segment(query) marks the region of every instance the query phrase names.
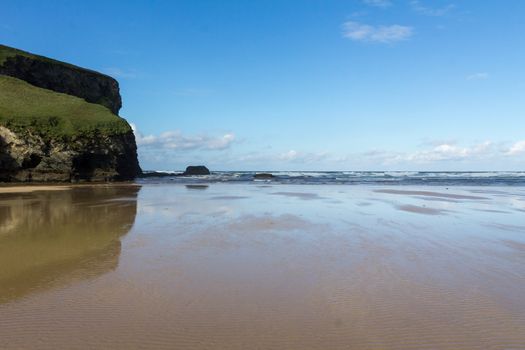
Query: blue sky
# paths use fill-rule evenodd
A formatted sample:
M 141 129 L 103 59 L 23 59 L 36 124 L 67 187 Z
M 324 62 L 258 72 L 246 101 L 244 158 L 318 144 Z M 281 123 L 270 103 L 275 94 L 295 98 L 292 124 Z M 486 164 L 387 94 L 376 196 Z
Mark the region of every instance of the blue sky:
M 190 164 L 205 164 L 216 170 L 525 170 L 525 2 L 520 0 L 494 1 L 464 0 L 300 0 L 74 1 L 20 1 L 0 0 L 2 15 L 0 34 L 1 43 L 107 73 L 119 79 L 124 105 L 120 114 L 135 125 L 141 164 L 144 169 L 181 169 Z

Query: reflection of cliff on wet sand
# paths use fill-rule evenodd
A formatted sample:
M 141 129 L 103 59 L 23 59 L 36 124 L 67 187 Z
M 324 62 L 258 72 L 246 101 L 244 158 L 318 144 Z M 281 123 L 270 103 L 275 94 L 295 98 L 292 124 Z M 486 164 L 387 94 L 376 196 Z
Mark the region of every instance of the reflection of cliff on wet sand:
M 0 195 L 0 303 L 9 301 L 37 290 L 45 289 L 58 284 L 66 283 L 71 280 L 88 278 L 100 275 L 113 269 L 117 266 L 120 253 L 120 237 L 128 232 L 134 222 L 136 214 L 136 198 L 140 187 L 132 186 L 86 186 L 64 191 L 45 191 L 30 193 L 13 193 Z

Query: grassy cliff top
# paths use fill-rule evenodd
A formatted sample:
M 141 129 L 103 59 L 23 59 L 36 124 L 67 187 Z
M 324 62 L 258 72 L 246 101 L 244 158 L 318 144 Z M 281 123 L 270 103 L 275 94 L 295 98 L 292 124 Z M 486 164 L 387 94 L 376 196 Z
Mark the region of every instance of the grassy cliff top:
M 107 76 L 107 75 L 99 72 L 77 66 L 61 61 L 53 59 L 43 56 L 37 55 L 21 50 L 0 44 L 0 67 L 4 64 L 5 60 L 11 57 L 17 56 L 22 56 L 41 61 L 52 63 L 71 68 L 76 70 L 92 72 L 103 76 Z
M 131 131 L 129 124 L 122 118 L 118 117 L 105 107 L 98 104 L 89 103 L 80 98 L 36 87 L 24 81 L 0 74 L 0 125 L 5 126 L 14 131 L 29 131 L 51 137 L 70 137 L 100 133 L 109 135 L 125 133 Z

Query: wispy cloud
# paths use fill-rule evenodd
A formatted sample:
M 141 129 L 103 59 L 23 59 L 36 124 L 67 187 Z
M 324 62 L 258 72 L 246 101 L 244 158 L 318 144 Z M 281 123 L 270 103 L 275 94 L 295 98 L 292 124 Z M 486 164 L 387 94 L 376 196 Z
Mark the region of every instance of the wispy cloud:
M 392 4 L 393 3 L 389 0 L 363 0 L 363 3 L 367 5 L 382 8 L 386 8 L 391 6 Z
M 375 163 L 389 166 L 394 165 L 399 165 L 418 166 L 425 167 L 429 165 L 441 164 L 447 162 L 470 164 L 477 162 L 488 162 L 501 161 L 505 159 L 516 161 L 525 161 L 525 140 L 521 140 L 509 145 L 504 143 L 489 141 L 463 146 L 454 141 L 442 143 L 427 143 L 425 148 L 411 152 L 384 151 L 380 150 L 359 153 L 345 156 L 343 161 L 349 160 L 356 161 L 367 159 Z
M 305 164 L 316 163 L 333 160 L 334 158 L 329 152 L 305 152 L 293 150 L 282 152 L 250 152 L 241 155 L 233 161 L 236 163 L 250 163 L 289 164 L 287 163 Z
M 505 154 L 509 156 L 511 156 L 525 154 L 525 140 L 523 140 L 515 143 L 511 146 Z
M 466 79 L 469 80 L 485 80 L 489 78 L 489 74 L 486 72 L 479 72 L 467 76 Z
M 495 150 L 491 141 L 487 141 L 485 142 L 468 147 L 463 147 L 453 144 L 440 144 L 429 150 L 418 151 L 404 156 L 404 160 L 412 162 L 423 163 L 437 161 L 454 161 L 479 158 L 489 156 L 487 155 L 492 155 Z
M 353 21 L 348 21 L 343 24 L 343 37 L 356 41 L 372 42 L 387 43 L 391 43 L 406 40 L 413 35 L 413 27 L 394 24 L 395 25 L 381 25 L 375 26 Z
M 236 159 L 233 163 L 240 164 L 279 164 L 284 167 L 294 164 L 298 167 L 312 165 L 321 168 L 325 167 L 329 169 L 351 167 L 357 164 L 367 164 L 371 166 L 385 166 L 390 167 L 394 166 L 411 167 L 418 166 L 425 167 L 429 165 L 441 164 L 445 162 L 464 163 L 500 158 L 507 153 L 511 155 L 525 153 L 525 141 L 516 144 L 510 149 L 500 147 L 492 141 L 486 141 L 468 146 L 463 146 L 453 143 L 440 143 L 425 149 L 416 150 L 412 152 L 404 152 L 376 149 L 361 152 L 342 154 L 337 154 L 326 152 L 304 152 L 293 150 L 280 153 L 267 153 L 261 152 L 246 154 Z
M 179 131 L 171 131 L 165 132 L 159 135 L 144 135 L 137 129 L 136 125 L 131 124 L 133 130 L 135 134 L 137 145 L 144 148 L 170 150 L 223 150 L 229 148 L 235 140 L 235 135 L 232 133 L 227 133 L 219 136 L 199 135 L 185 135 Z
M 372 149 L 345 153 L 345 152 L 307 151 L 296 148 L 285 150 L 275 150 L 271 147 L 264 147 L 257 150 L 245 152 L 231 146 L 239 142 L 233 133 L 227 133 L 216 135 L 188 135 L 178 131 L 165 132 L 158 135 L 144 135 L 137 130 L 136 126 L 132 125 L 138 145 L 140 161 L 150 167 L 159 169 L 179 168 L 195 162 L 225 169 L 231 168 L 240 169 L 294 169 L 298 170 L 315 169 L 333 169 L 337 170 L 354 168 L 397 169 L 469 168 L 481 164 L 522 164 L 525 160 L 525 140 L 509 143 L 489 141 L 467 144 L 454 140 L 427 140 L 411 151 Z
M 134 70 L 126 70 L 116 67 L 108 67 L 103 69 L 102 70 L 103 73 L 116 78 L 127 79 L 132 79 L 137 77 L 137 72 Z
M 300 152 L 293 150 L 288 151 L 278 155 L 277 159 L 283 161 L 292 162 L 307 163 L 318 162 L 330 159 L 330 154 L 326 152 L 318 152 L 314 153 L 310 152 Z
M 410 0 L 410 4 L 413 10 L 420 14 L 428 16 L 433 16 L 437 17 L 446 15 L 448 13 L 455 8 L 455 4 L 448 4 L 442 7 L 437 8 L 431 7 L 424 5 L 421 1 L 417 0 Z
M 378 164 L 382 166 L 423 167 L 431 165 L 440 164 L 444 162 L 465 163 L 484 160 L 501 158 L 505 153 L 505 149 L 490 141 L 480 143 L 467 146 L 461 146 L 455 143 L 436 143 L 430 142 L 425 144 L 432 147 L 408 152 L 402 152 L 379 150 L 366 151 L 359 153 L 349 154 L 340 158 L 339 161 L 344 162 L 360 162 L 367 161 L 371 164 Z

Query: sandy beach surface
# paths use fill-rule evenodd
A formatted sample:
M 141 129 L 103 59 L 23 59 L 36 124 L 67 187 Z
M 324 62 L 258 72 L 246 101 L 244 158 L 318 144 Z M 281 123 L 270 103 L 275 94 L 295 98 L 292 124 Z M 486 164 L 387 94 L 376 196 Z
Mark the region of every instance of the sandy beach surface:
M 71 189 L 71 186 L 63 185 L 22 185 L 18 186 L 0 186 L 0 194 L 13 193 L 23 193 L 39 191 L 50 191 L 63 190 L 67 190 Z
M 486 187 L 294 185 L 218 184 L 202 185 L 150 184 L 141 186 L 116 186 L 0 187 L 0 349 L 525 349 L 525 187 Z

